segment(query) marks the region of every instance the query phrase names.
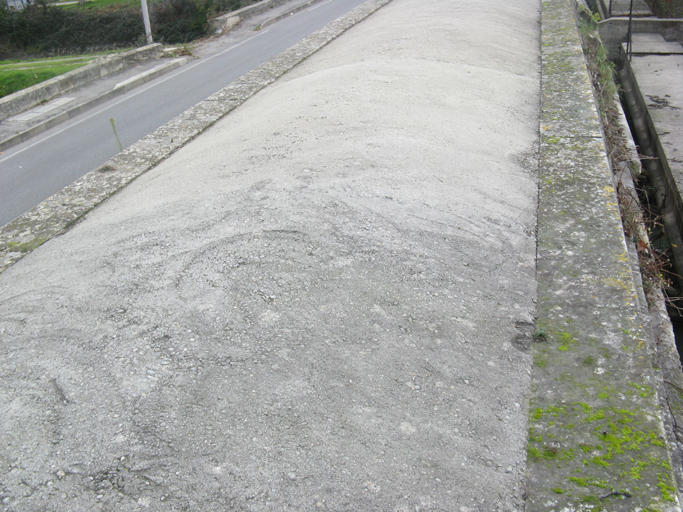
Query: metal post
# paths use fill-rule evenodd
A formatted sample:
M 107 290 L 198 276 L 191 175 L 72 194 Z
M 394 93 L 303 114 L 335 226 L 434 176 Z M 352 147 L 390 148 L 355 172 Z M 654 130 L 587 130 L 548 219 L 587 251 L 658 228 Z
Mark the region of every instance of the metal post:
M 629 21 L 628 25 L 627 44 L 627 53 L 629 61 L 631 61 L 632 51 L 632 26 L 633 4 L 633 0 L 630 0 Z
M 149 17 L 148 9 L 146 0 L 141 0 L 142 12 L 147 42 L 147 44 L 152 44 L 153 42 Z
M 608 10 L 608 18 L 611 18 L 612 16 L 612 1 L 614 0 L 610 0 Z

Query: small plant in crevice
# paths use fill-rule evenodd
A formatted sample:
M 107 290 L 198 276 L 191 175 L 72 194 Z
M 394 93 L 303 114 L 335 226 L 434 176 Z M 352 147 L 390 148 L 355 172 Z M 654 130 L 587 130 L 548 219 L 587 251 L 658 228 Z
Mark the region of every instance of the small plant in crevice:
M 542 342 L 547 341 L 548 335 L 547 331 L 544 327 L 539 327 L 533 334 L 532 336 L 535 342 Z
M 122 151 L 122 145 L 117 132 L 114 119 L 113 117 L 109 119 L 111 125 L 117 142 L 119 147 L 119 150 Z

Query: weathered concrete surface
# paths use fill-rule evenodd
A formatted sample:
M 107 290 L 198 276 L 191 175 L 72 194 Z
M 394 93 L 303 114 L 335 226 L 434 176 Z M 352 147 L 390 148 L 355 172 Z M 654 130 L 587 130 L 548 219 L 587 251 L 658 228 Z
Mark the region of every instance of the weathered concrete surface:
M 646 113 L 645 118 L 656 146 L 661 165 L 666 173 L 672 176 L 678 191 L 683 190 L 683 46 L 678 44 L 678 54 L 670 54 L 660 55 L 656 54 L 657 48 L 652 42 L 647 48 L 651 54 L 647 55 L 634 54 L 630 62 L 626 64 L 637 85 L 638 100 L 645 108 Z M 634 44 L 634 50 L 645 52 L 644 44 Z M 670 43 L 655 44 L 666 52 Z
M 652 368 L 650 350 L 655 349 L 644 306 L 640 303 L 619 214 L 612 173 L 605 154 L 598 114 L 594 105 L 571 4 L 568 0 L 556 0 L 543 2 L 541 160 L 538 226 L 538 328 L 535 349 L 530 415 L 527 512 L 590 510 L 631 511 L 643 510 L 680 511 L 657 391 L 662 376 Z
M 510 511 L 523 509 L 531 335 L 534 312 L 539 70 L 539 2 L 394 0 L 112 197 L 66 233 L 51 240 L 1 274 L 0 485 L 4 510 L 379 510 Z M 115 161 L 115 170 L 156 163 L 182 132 L 182 119 Z M 185 120 L 194 126 L 215 118 L 210 103 L 233 106 L 240 84 L 213 97 Z

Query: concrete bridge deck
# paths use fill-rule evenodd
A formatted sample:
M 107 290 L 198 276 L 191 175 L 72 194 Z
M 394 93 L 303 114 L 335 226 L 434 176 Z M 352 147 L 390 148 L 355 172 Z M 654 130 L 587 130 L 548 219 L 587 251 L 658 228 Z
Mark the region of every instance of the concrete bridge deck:
M 654 342 L 633 275 L 570 2 L 505 1 L 372 0 L 183 115 L 1 231 L 5 271 L 0 274 L 0 506 L 9 511 L 48 510 L 332 510 L 393 511 L 680 510 L 667 428 L 657 392 L 662 381 L 647 352 Z

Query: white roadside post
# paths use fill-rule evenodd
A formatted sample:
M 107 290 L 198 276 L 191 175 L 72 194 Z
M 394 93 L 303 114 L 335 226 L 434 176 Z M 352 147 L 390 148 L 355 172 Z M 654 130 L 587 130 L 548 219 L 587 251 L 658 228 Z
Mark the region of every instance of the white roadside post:
M 151 29 L 147 4 L 147 0 L 141 0 L 143 20 L 144 25 L 146 34 L 147 44 L 152 44 L 153 42 L 151 31 Z

